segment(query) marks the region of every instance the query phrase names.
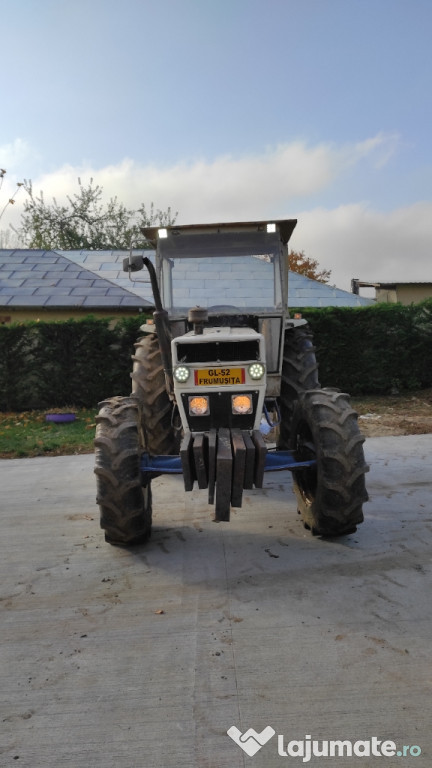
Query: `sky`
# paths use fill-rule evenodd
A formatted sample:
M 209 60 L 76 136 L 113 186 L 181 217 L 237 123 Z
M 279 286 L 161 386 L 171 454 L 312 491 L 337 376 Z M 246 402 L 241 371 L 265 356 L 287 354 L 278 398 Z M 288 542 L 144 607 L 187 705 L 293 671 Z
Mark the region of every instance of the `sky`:
M 0 95 L 0 167 L 8 170 L 0 194 L 0 212 L 22 179 L 31 180 L 35 192 L 60 201 L 77 191 L 77 178 L 102 185 L 106 201 L 112 196 L 133 209 L 143 203 L 178 212 L 177 224 L 246 220 L 299 219 L 289 246 L 316 260 L 321 268 L 331 270 L 330 283 L 349 291 L 351 278 L 367 281 L 432 281 L 432 0 L 87 0 L 0 0 L 2 71 Z M 20 187 L 14 206 L 8 206 L 0 222 L 1 231 L 19 223 L 26 191 Z

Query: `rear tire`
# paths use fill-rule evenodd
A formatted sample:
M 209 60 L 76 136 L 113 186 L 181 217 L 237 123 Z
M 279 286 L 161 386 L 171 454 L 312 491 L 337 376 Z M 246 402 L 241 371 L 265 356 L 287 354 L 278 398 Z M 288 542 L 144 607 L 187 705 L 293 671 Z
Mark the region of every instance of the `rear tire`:
M 299 511 L 306 526 L 312 533 L 330 537 L 344 535 L 355 531 L 357 525 L 363 521 L 362 504 L 368 500 L 365 484 L 365 473 L 369 470 L 364 459 L 363 445 L 364 439 L 359 431 L 356 412 L 350 407 L 348 395 L 329 389 L 320 389 L 303 393 L 295 408 L 292 425 L 292 449 L 297 461 L 316 459 L 316 466 L 309 469 L 293 471 L 293 482 Z
M 295 405 L 300 396 L 306 391 L 319 388 L 318 369 L 313 342 L 313 337 L 308 325 L 304 325 L 285 330 L 281 385 L 280 404 L 281 420 L 278 445 L 279 449 L 286 450 L 290 447 L 291 427 Z
M 139 400 L 141 411 L 141 421 L 145 451 L 151 455 L 170 455 L 179 453 L 180 432 L 175 430 L 173 425 L 174 407 L 168 396 L 166 389 L 165 377 L 158 339 L 156 333 L 151 333 L 138 340 L 135 346 L 135 353 L 133 357 L 132 386 L 132 395 Z
M 140 464 L 142 449 L 139 408 L 137 400 L 131 397 L 114 397 L 101 403 L 101 409 L 96 419 L 97 423 L 95 441 L 95 473 L 97 477 L 97 502 L 100 508 L 100 525 L 105 531 L 105 540 L 111 544 L 127 546 L 145 541 L 150 536 L 152 517 L 152 501 L 150 480 L 142 487 Z

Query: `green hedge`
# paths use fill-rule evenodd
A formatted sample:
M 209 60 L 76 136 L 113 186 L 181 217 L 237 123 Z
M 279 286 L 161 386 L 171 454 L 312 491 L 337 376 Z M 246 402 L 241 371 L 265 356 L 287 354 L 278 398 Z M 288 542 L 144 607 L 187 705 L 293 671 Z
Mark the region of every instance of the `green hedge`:
M 304 318 L 308 320 L 314 335 L 321 385 L 326 386 L 335 386 L 353 395 L 364 394 L 382 394 L 432 386 L 432 298 L 424 302 L 407 306 L 399 304 L 380 304 L 358 308 L 327 308 L 300 310 Z
M 69 405 L 92 407 L 103 398 L 130 392 L 131 357 L 144 315 L 113 322 L 109 319 L 97 319 L 90 317 L 79 321 L 23 323 L 0 327 L 0 410 L 19 411 L 36 408 L 59 408 Z M 432 299 L 416 305 L 382 304 L 360 308 L 326 308 L 299 310 L 308 321 L 314 334 L 321 385 L 337 387 L 353 395 L 386 393 L 432 386 Z
M 58 408 L 67 405 L 91 407 L 104 398 L 112 395 L 129 393 L 131 389 L 130 376 L 133 345 L 139 335 L 139 327 L 144 321 L 143 314 L 133 318 L 123 319 L 115 324 L 109 319 L 97 319 L 90 317 L 79 321 L 23 323 L 0 327 L 0 410 L 17 411 L 38 408 Z

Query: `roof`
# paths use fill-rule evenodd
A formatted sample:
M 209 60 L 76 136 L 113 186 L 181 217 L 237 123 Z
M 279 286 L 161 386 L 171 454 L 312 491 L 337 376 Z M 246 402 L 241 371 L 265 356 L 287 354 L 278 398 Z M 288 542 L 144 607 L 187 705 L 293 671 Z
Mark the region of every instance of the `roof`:
M 48 308 L 52 309 L 67 308 L 102 309 L 140 309 L 147 308 L 152 305 L 136 293 L 110 280 L 107 275 L 95 273 L 62 253 L 44 250 L 14 249 L 15 250 L 0 249 L 0 306 L 12 308 Z
M 130 253 L 123 251 L 57 251 L 18 249 L 12 250 L 0 249 L 0 307 L 57 309 L 62 308 L 107 309 L 111 310 L 128 309 L 150 309 L 154 303 L 149 280 L 144 273 L 139 273 L 139 277 L 131 280 L 122 269 L 123 259 Z M 288 297 L 289 307 L 360 306 L 375 304 L 374 300 L 365 298 L 311 279 L 291 271 L 289 277 Z M 136 250 L 133 254 L 153 256 L 153 251 Z
M 137 274 L 141 276 L 131 280 L 122 270 L 123 259 L 128 256 L 129 252 L 115 250 L 109 251 L 94 251 L 83 250 L 79 251 L 59 251 L 58 253 L 67 254 L 69 259 L 91 271 L 110 280 L 143 298 L 153 303 L 151 288 L 148 277 L 141 272 Z M 332 286 L 313 280 L 294 272 L 290 272 L 288 284 L 288 306 L 293 307 L 355 306 L 364 306 L 376 304 L 374 299 L 365 298 Z M 144 250 L 134 250 L 133 255 L 145 255 L 151 258 L 154 256 L 154 251 Z
M 123 260 L 130 255 L 130 251 L 118 250 L 94 251 L 89 250 L 69 251 L 57 250 L 56 253 L 63 255 L 78 266 L 91 272 L 96 276 L 109 281 L 149 303 L 154 305 L 150 281 L 146 270 L 136 274 L 132 272 L 131 279 L 123 270 Z M 132 251 L 132 254 L 146 256 L 153 260 L 156 252 L 146 249 L 137 249 Z
M 357 280 L 353 281 L 360 287 L 370 287 L 378 289 L 389 289 L 394 288 L 397 286 L 403 286 L 407 285 L 412 286 L 432 286 L 432 281 L 420 281 L 400 280 L 374 282 L 369 282 Z
M 288 306 L 296 308 L 305 307 L 345 306 L 354 307 L 376 305 L 375 299 L 366 298 L 338 288 L 306 277 L 290 270 L 288 284 Z

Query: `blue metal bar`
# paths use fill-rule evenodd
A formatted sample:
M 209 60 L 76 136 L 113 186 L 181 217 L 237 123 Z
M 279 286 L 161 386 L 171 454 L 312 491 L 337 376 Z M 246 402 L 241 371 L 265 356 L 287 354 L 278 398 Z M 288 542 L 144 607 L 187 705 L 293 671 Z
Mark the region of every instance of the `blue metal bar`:
M 302 462 L 296 461 L 295 457 L 292 451 L 276 451 L 272 452 L 268 452 L 266 456 L 265 471 L 291 470 L 302 468 L 309 468 L 315 466 L 316 462 L 315 460 L 301 461 Z
M 141 472 L 169 474 L 182 474 L 182 466 L 180 456 L 173 455 L 173 456 L 168 455 L 150 456 L 148 454 L 144 453 L 141 458 L 141 464 L 140 466 Z
M 140 468 L 142 472 L 153 474 L 182 474 L 182 468 L 180 456 L 161 455 L 152 457 L 144 453 L 141 458 L 141 463 Z M 287 469 L 291 471 L 296 469 L 312 467 L 316 464 L 315 460 L 306 461 L 300 462 L 296 461 L 292 451 L 276 451 L 274 452 L 268 452 L 266 456 L 264 471 L 278 471 Z

